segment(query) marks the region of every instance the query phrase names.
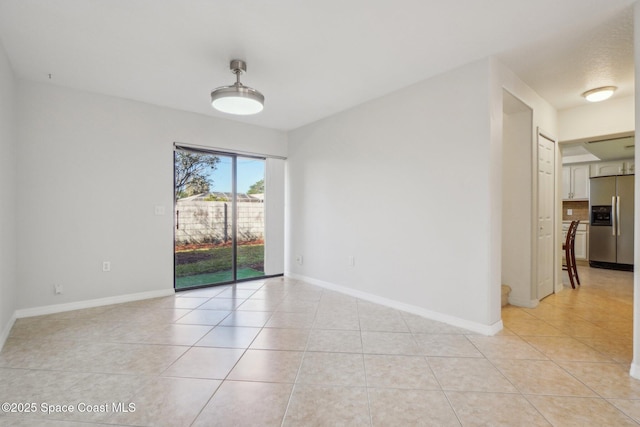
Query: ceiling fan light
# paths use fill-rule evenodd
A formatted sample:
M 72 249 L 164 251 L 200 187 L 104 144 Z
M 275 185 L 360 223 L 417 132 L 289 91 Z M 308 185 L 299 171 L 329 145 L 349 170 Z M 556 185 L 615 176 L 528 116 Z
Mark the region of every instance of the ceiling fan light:
M 239 115 L 249 115 L 256 114 L 263 110 L 264 102 L 264 96 L 256 90 L 242 85 L 234 85 L 217 88 L 211 92 L 211 105 L 217 110 L 225 113 Z
M 259 113 L 263 110 L 265 97 L 259 91 L 244 85 L 240 81 L 240 74 L 246 70 L 246 63 L 241 60 L 231 60 L 230 67 L 232 73 L 236 74 L 237 81 L 234 85 L 220 87 L 215 89 L 211 92 L 211 103 L 213 108 L 225 113 L 237 115 L 250 115 Z
M 611 97 L 617 88 L 618 87 L 612 86 L 602 87 L 593 89 L 585 92 L 581 95 L 588 101 L 593 102 L 599 102 L 607 99 Z

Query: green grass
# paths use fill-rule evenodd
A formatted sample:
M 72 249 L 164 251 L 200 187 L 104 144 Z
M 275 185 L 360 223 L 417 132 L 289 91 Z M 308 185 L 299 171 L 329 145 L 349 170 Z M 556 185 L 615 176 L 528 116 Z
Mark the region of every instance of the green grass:
M 232 281 L 232 247 L 218 247 L 217 248 L 177 252 L 175 258 L 175 272 L 176 288 L 183 288 Z M 264 245 L 243 245 L 238 247 L 237 262 L 237 278 L 240 279 L 263 276 L 264 250 Z
M 175 288 L 179 289 L 212 284 L 228 282 L 233 281 L 231 269 L 226 271 L 222 271 L 215 273 L 201 274 L 176 278 Z M 245 279 L 264 276 L 264 272 L 248 268 L 243 268 L 237 270 L 237 279 Z
M 176 262 L 175 271 L 176 277 L 181 277 L 199 274 L 212 273 L 231 269 L 232 265 L 232 251 L 231 247 L 220 247 L 211 249 L 180 252 L 176 253 Z M 237 264 L 239 268 L 261 266 L 264 261 L 264 245 L 248 245 L 238 247 L 238 255 Z

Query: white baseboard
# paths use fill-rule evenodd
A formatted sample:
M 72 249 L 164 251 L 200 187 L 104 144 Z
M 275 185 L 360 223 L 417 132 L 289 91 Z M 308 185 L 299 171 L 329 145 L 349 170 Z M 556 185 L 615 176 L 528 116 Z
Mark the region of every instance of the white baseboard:
M 21 318 L 28 317 L 51 314 L 69 311 L 122 303 L 146 299 L 168 296 L 176 294 L 174 289 L 165 289 L 161 290 L 152 291 L 95 299 L 62 304 L 43 306 L 16 310 L 14 318 Z
M 5 326 L 0 335 L 0 351 L 1 351 L 7 339 L 14 324 L 16 320 L 16 312 L 14 312 L 8 322 Z
M 530 308 L 534 308 L 538 306 L 539 302 L 539 300 L 535 299 L 528 299 L 509 296 L 508 301 L 510 305 L 521 307 Z
M 452 316 L 436 312 L 419 307 L 393 300 L 373 294 L 305 276 L 289 272 L 285 272 L 285 276 L 300 280 L 324 288 L 378 304 L 410 313 L 429 319 L 465 329 L 485 335 L 494 335 L 504 328 L 501 320 L 491 325 L 486 325 Z
M 640 379 L 640 365 L 639 365 L 633 361 L 630 367 L 630 371 L 629 373 L 631 377 L 638 379 Z

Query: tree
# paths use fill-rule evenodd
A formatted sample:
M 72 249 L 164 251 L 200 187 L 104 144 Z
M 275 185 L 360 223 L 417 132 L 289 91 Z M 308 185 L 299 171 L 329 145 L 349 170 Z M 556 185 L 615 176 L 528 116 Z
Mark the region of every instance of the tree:
M 249 191 L 248 189 L 247 194 L 264 194 L 264 179 L 260 179 L 260 180 L 250 186 Z
M 204 177 L 198 176 L 189 181 L 186 185 L 184 192 L 186 196 L 190 196 L 198 194 L 209 193 L 210 189 L 210 184 L 208 180 Z
M 176 199 L 187 196 L 208 192 L 212 183 L 209 174 L 215 170 L 220 160 L 218 157 L 209 154 L 185 152 L 186 151 L 176 150 L 174 158 L 175 188 L 175 195 Z

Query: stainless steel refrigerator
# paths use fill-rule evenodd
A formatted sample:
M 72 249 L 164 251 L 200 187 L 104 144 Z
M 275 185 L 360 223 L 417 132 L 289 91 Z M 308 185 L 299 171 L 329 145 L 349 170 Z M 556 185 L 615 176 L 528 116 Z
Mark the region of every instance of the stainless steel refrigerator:
M 590 195 L 589 264 L 594 267 L 633 270 L 634 256 L 634 175 L 595 177 L 590 179 Z

